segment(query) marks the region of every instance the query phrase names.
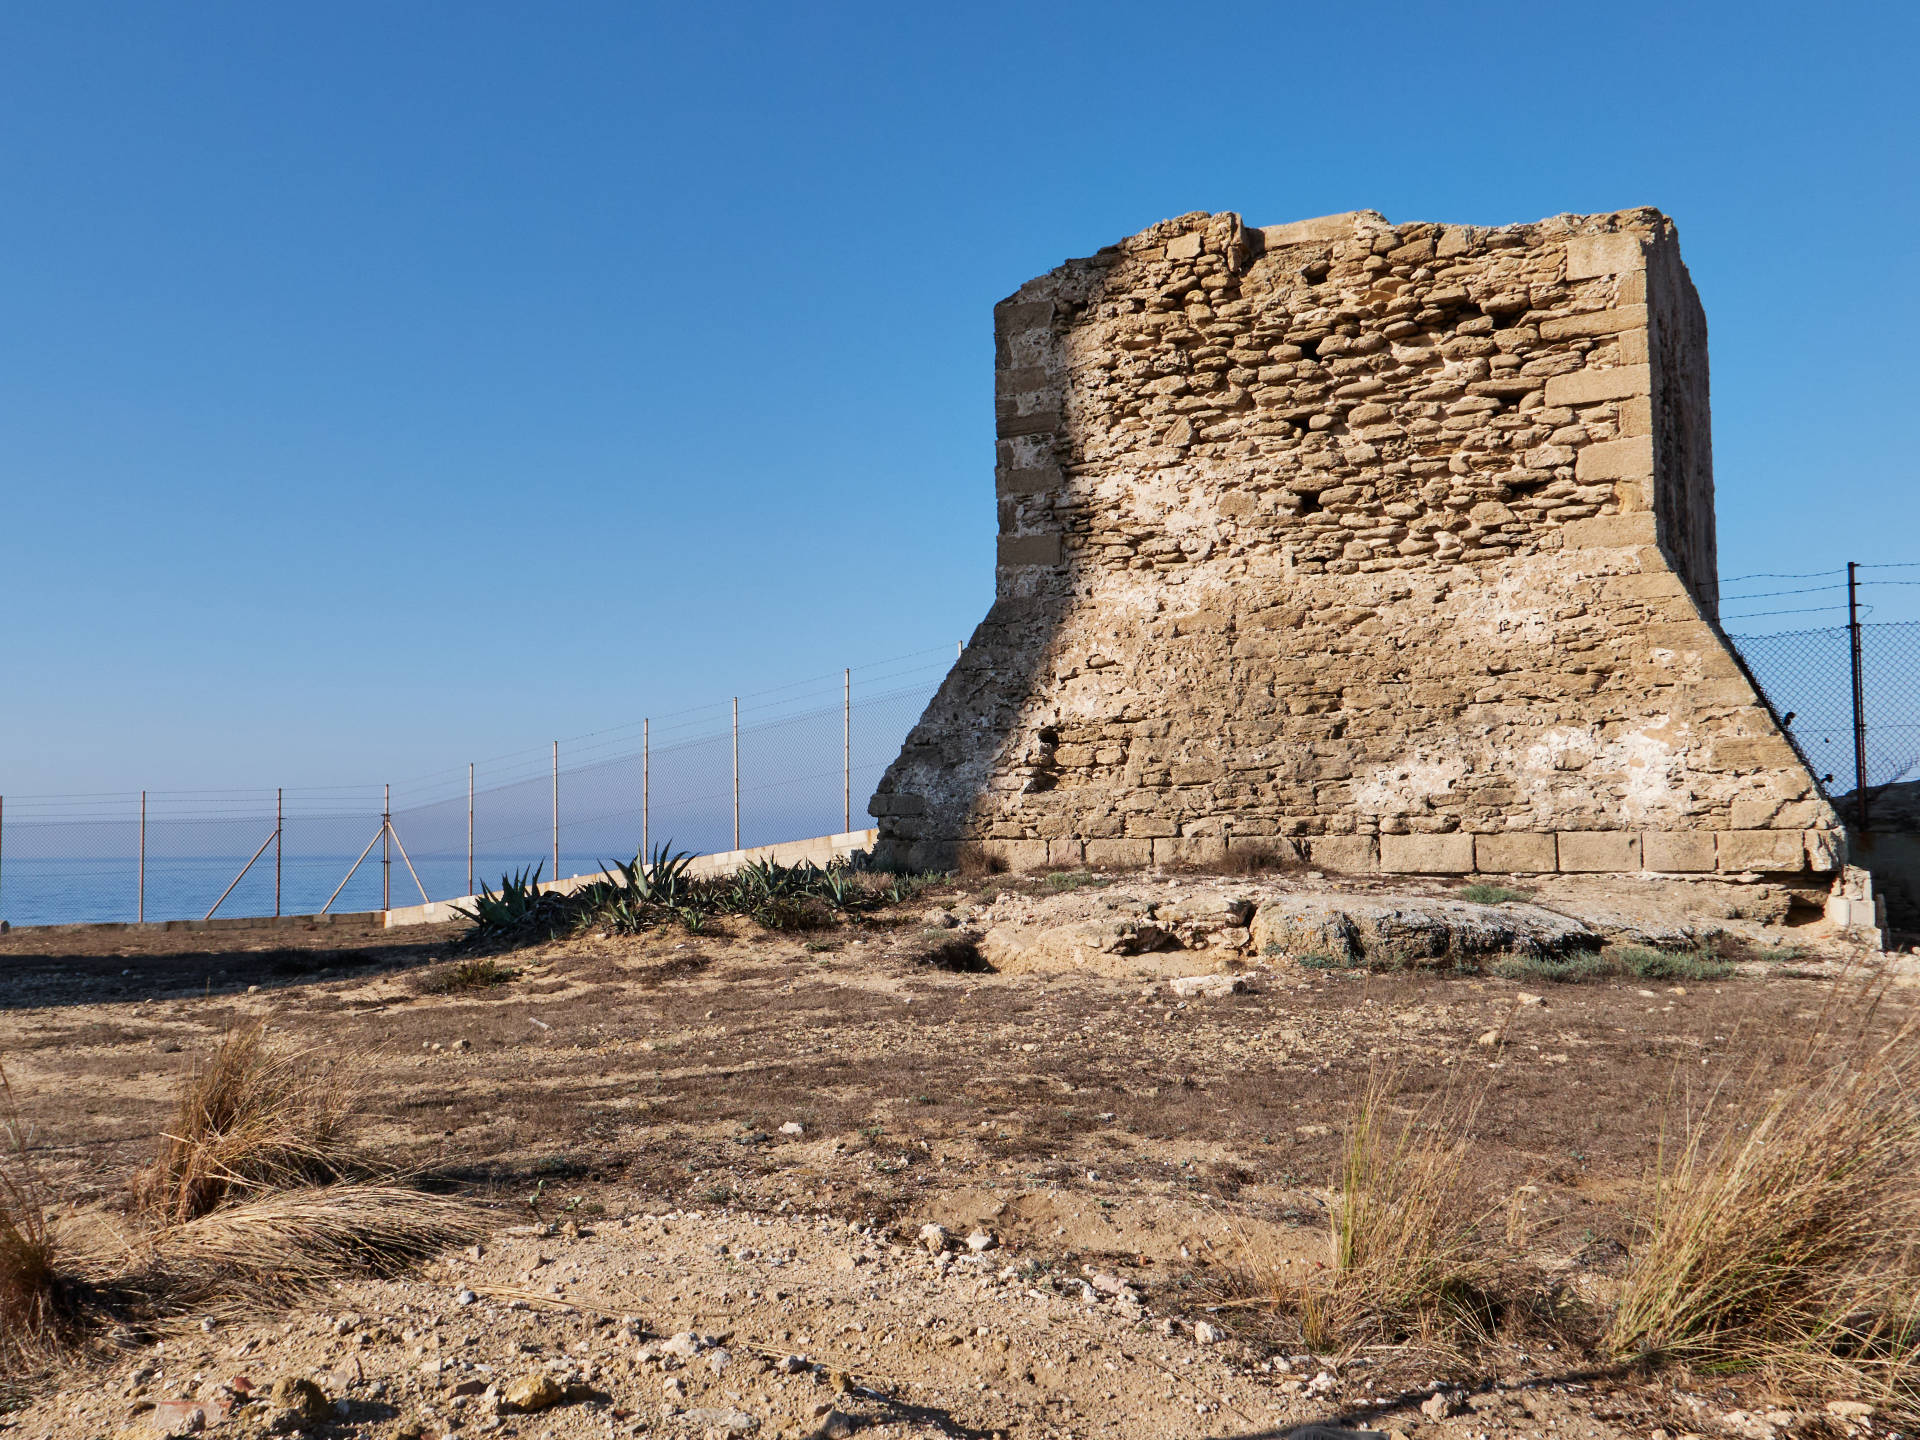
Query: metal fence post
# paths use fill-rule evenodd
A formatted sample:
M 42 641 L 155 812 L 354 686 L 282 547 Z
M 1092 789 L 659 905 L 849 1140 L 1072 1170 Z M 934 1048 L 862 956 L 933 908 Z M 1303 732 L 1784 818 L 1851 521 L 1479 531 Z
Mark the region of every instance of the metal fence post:
M 844 673 L 843 746 L 843 833 L 851 831 L 851 671 L 849 667 Z
M 276 791 L 276 821 L 275 844 L 276 851 L 275 872 L 275 919 L 279 918 L 282 912 L 283 840 L 284 824 L 284 787 L 279 787 Z
M 641 856 L 644 861 L 650 855 L 650 719 L 643 717 L 643 756 L 642 837 Z
M 551 879 L 559 880 L 559 770 L 558 741 L 554 740 L 552 750 L 552 867 Z
M 738 731 L 738 696 L 732 699 L 732 758 L 733 780 L 733 848 L 736 852 L 740 849 L 740 784 Z
M 383 809 L 381 834 L 382 856 L 382 911 L 390 910 L 390 870 L 391 830 L 390 783 L 383 786 Z
M 1854 750 L 1856 781 L 1856 807 L 1858 830 L 1864 835 L 1868 830 L 1868 812 L 1866 738 L 1867 732 L 1864 708 L 1861 629 L 1857 611 L 1857 562 L 1848 562 L 1848 602 Z
M 137 923 L 144 923 L 144 909 L 147 827 L 147 793 L 144 789 L 141 793 L 141 802 L 138 856 L 137 902 Z
M 475 858 L 474 853 L 474 764 L 470 762 L 469 767 L 468 803 L 467 810 L 467 895 L 477 894 L 474 887 Z

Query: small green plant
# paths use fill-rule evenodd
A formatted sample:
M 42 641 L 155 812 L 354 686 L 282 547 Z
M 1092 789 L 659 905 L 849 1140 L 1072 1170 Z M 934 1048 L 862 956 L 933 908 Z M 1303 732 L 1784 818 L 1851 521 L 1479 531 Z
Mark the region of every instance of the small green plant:
M 1493 905 L 1531 900 L 1531 892 L 1511 888 L 1506 886 L 1482 883 L 1474 883 L 1463 887 L 1457 892 L 1462 899 L 1472 903 Z
M 1809 952 L 1799 945 L 1789 944 L 1784 946 L 1758 949 L 1755 953 L 1759 960 L 1770 963 L 1789 963 L 1807 958 Z
M 1054 872 L 1046 875 L 1045 886 L 1051 891 L 1062 892 L 1091 887 L 1102 887 L 1108 885 L 1110 881 L 1094 874 L 1091 870 L 1083 870 Z
M 1305 968 L 1317 970 L 1339 970 L 1359 968 L 1361 962 L 1348 954 L 1328 951 L 1313 951 L 1299 957 L 1299 963 Z
M 1627 946 L 1614 950 L 1612 958 L 1623 974 L 1644 980 L 1687 981 L 1706 981 L 1722 979 L 1734 973 L 1735 966 L 1719 959 L 1707 950 L 1682 952 Z
M 1286 954 L 1285 948 L 1276 941 L 1270 940 L 1263 945 L 1260 954 L 1266 958 L 1280 958 Z
M 1505 979 L 1526 982 L 1574 983 L 1599 981 L 1610 977 L 1615 972 L 1602 956 L 1592 953 L 1578 953 L 1565 956 L 1513 956 L 1497 962 L 1492 968 L 1494 974 Z
M 1586 952 L 1560 956 L 1513 956 L 1493 964 L 1491 972 L 1502 978 L 1521 982 L 1590 983 L 1612 979 L 1703 982 L 1726 978 L 1735 968 L 1707 951 L 1675 952 L 1642 947 L 1625 946 L 1598 953 Z

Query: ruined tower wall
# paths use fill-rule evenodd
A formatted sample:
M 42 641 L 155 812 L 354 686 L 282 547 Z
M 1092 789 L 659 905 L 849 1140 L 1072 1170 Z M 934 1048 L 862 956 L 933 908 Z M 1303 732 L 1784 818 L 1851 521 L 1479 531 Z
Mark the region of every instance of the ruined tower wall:
M 1327 868 L 1423 871 L 1796 871 L 1838 864 L 1838 823 L 1719 633 L 1705 319 L 1666 216 L 1639 210 L 1492 229 L 1388 222 L 1369 211 L 1253 230 L 1233 214 L 1181 216 L 1030 282 L 995 309 L 1000 534 L 996 602 L 872 799 L 883 858 L 915 866 L 948 865 L 969 844 L 1016 865 L 1212 860 L 1230 845 L 1291 840 Z

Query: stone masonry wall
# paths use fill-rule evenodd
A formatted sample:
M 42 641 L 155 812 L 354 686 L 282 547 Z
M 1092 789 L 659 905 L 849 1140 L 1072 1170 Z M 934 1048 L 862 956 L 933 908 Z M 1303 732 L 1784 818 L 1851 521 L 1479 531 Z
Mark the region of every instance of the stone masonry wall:
M 1231 213 L 1183 215 L 1030 282 L 995 309 L 1000 543 L 996 602 L 872 799 L 883 860 L 945 865 L 971 845 L 1024 869 L 1042 864 L 1208 861 L 1234 845 L 1291 842 L 1326 868 L 1419 871 L 1827 872 L 1840 862 L 1839 824 L 1719 631 L 1705 318 L 1665 215 L 1639 210 L 1492 229 L 1389 222 L 1367 211 L 1256 230 Z

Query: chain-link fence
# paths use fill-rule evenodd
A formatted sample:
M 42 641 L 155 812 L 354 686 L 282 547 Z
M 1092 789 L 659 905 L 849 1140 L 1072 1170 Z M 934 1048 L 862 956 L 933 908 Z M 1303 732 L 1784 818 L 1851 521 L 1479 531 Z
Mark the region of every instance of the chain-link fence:
M 543 878 L 600 871 L 608 861 L 630 859 L 648 842 L 704 854 L 867 828 L 866 801 L 950 667 L 953 652 L 942 648 L 517 754 L 467 765 L 391 787 L 0 797 L 0 917 L 15 925 L 200 918 L 210 913 L 235 916 L 367 911 L 462 896 L 509 873 L 538 868 Z
M 1840 626 L 1775 634 L 1731 637 L 1755 679 L 1790 732 L 1829 798 L 1840 801 L 1844 821 L 1858 824 L 1858 787 L 1863 769 L 1870 827 L 1873 801 L 1890 787 L 1920 778 L 1920 622 L 1859 624 L 1859 709 L 1856 717 L 1854 627 Z

